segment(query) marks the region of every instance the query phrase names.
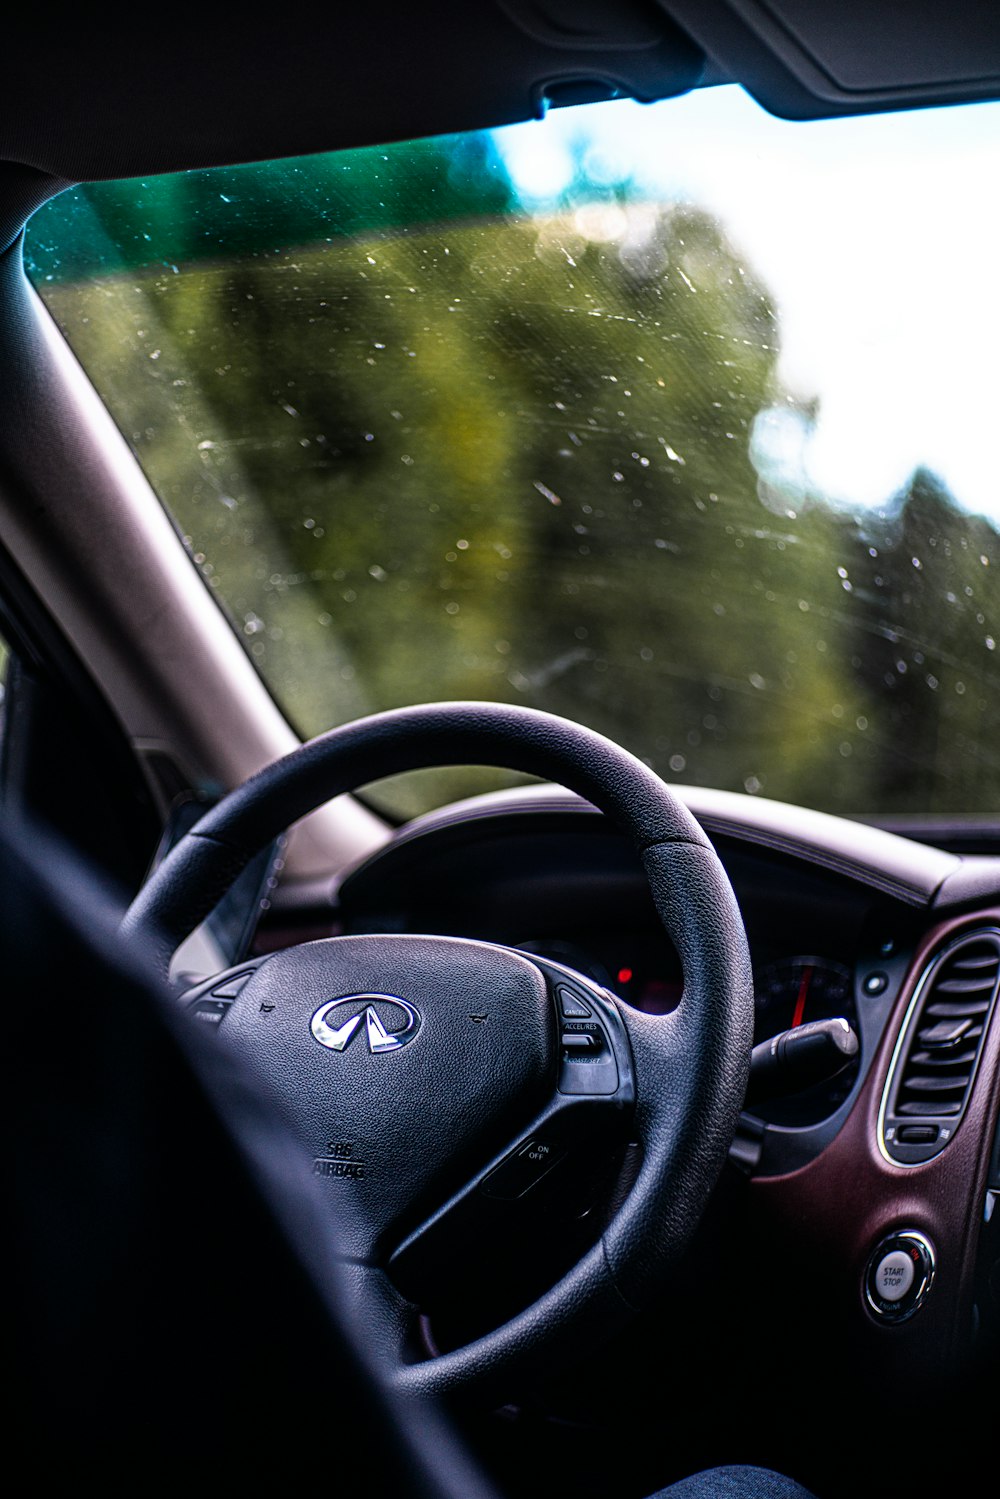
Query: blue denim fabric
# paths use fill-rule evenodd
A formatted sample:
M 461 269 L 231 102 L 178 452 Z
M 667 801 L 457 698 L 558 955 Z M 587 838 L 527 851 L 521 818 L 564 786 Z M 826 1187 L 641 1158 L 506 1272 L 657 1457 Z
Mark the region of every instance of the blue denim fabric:
M 690 1476 L 653 1495 L 649 1499 L 814 1499 L 810 1492 L 794 1481 L 770 1470 L 748 1466 L 728 1466 L 707 1470 Z

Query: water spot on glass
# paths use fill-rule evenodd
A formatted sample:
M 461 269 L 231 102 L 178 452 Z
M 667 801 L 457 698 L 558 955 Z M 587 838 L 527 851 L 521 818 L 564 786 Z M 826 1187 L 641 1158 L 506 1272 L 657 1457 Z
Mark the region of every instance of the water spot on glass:
M 669 764 L 670 770 L 676 773 L 682 773 L 686 767 L 686 759 L 684 755 L 680 754 L 675 754 L 670 757 Z
M 383 568 L 377 564 L 372 564 L 368 569 L 369 575 L 377 581 L 381 582 L 386 579 L 387 574 Z
M 747 793 L 753 795 L 759 793 L 762 788 L 762 782 L 757 775 L 751 774 L 744 779 L 744 787 Z
M 765 680 L 759 673 L 754 672 L 749 675 L 750 684 L 756 689 L 760 690 L 764 689 L 766 685 Z
M 533 481 L 533 486 L 539 494 L 549 501 L 549 503 L 555 506 L 560 506 L 562 502 L 561 498 L 540 480 Z

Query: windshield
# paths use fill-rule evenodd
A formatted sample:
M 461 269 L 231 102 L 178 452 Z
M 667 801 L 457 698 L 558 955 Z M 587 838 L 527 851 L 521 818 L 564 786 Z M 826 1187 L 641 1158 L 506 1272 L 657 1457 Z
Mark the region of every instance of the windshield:
M 101 393 L 273 693 L 305 735 L 376 709 L 436 698 L 488 698 L 528 704 L 581 720 L 627 745 L 667 777 L 857 813 L 991 812 L 1000 807 L 1000 487 L 996 462 L 1000 105 L 800 125 L 773 120 L 736 89 L 711 89 L 651 107 L 622 102 L 551 112 L 545 120 L 484 134 L 69 190 L 35 215 L 25 248 L 28 271 Z M 398 816 L 498 781 L 490 773 L 461 770 L 383 784 L 380 803 Z

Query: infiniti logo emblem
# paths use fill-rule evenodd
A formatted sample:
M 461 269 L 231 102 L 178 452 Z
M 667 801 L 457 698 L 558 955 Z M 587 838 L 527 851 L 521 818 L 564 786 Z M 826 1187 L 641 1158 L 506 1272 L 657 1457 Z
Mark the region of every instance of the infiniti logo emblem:
M 420 1024 L 420 1015 L 413 1006 L 396 997 L 381 994 L 361 993 L 330 1001 L 321 1006 L 311 1017 L 310 1030 L 315 1040 L 328 1049 L 343 1053 L 365 1022 L 368 1047 L 371 1053 L 379 1054 L 399 1049 L 414 1039 Z

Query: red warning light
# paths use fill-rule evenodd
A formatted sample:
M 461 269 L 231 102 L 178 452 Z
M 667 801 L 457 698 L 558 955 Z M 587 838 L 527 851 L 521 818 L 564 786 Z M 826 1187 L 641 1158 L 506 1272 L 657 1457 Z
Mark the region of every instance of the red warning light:
M 630 983 L 634 976 L 633 970 L 629 967 L 623 967 L 618 970 L 617 978 L 619 983 L 624 985 Z

